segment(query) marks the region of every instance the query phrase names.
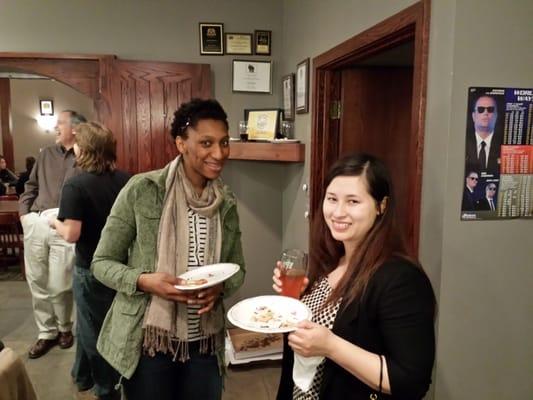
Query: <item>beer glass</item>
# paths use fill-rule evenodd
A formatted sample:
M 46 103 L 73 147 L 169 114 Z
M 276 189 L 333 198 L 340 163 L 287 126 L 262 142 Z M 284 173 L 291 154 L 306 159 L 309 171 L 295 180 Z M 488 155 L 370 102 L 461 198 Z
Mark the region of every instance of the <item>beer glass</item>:
M 289 249 L 284 251 L 283 252 L 281 258 L 280 279 L 282 283 L 281 294 L 288 297 L 299 298 L 302 290 L 307 271 L 307 254 L 301 250 L 295 249 Z
M 248 130 L 247 121 L 240 121 L 238 126 L 240 139 L 242 142 L 246 142 L 248 139 Z

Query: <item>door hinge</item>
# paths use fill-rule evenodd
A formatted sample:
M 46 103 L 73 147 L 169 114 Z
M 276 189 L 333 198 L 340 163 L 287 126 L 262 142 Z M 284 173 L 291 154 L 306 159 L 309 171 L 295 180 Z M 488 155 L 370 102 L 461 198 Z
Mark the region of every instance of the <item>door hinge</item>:
M 342 110 L 341 102 L 338 100 L 336 100 L 331 102 L 330 111 L 330 119 L 340 119 Z

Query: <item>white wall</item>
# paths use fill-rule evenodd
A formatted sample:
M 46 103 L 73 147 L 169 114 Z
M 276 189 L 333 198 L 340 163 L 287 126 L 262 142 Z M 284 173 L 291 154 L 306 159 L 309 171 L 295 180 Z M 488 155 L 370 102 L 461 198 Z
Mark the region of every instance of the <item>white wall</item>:
M 54 103 L 54 113 L 56 117 L 61 110 L 70 109 L 80 112 L 89 120 L 94 119 L 95 115 L 92 99 L 63 84 L 47 79 L 10 79 L 12 131 L 16 172 L 25 170 L 25 158 L 32 155 L 36 158 L 41 148 L 55 143 L 55 133 L 53 129 L 47 132 L 38 125 L 37 119 L 40 115 L 39 104 L 39 99 L 52 99 Z

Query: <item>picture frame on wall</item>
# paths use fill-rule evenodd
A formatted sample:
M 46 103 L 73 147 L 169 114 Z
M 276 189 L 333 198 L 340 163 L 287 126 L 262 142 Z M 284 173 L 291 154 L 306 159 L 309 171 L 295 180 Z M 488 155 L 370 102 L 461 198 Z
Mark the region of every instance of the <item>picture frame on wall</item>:
M 294 114 L 295 110 L 294 90 L 295 74 L 291 73 L 282 77 L 282 85 L 283 111 L 285 120 L 293 121 L 295 116 Z
M 310 59 L 308 58 L 297 64 L 296 73 L 296 84 L 295 101 L 295 105 L 296 113 L 301 114 L 308 113 L 309 109 L 309 77 Z
M 272 32 L 269 30 L 254 30 L 255 47 L 255 55 L 271 55 L 271 40 Z
M 281 109 L 245 109 L 244 114 L 247 125 L 248 140 L 255 141 L 271 141 L 275 139 L 278 132 L 283 114 Z
M 245 60 L 233 59 L 232 77 L 232 92 L 257 93 L 264 93 L 268 94 L 272 93 L 272 76 L 271 61 Z
M 253 35 L 250 33 L 225 33 L 225 48 L 226 54 L 231 55 L 252 55 Z
M 53 100 L 45 99 L 47 100 L 40 100 L 40 115 L 45 116 L 50 116 L 54 115 L 54 113 Z
M 200 55 L 224 55 L 224 43 L 223 39 L 224 35 L 223 23 L 199 23 L 200 47 Z

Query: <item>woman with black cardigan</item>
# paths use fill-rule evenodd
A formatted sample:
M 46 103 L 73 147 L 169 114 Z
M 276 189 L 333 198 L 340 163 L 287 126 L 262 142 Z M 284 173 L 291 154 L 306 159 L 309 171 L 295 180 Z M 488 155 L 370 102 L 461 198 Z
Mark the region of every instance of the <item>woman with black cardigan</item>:
M 322 209 L 323 218 L 316 216 L 313 227 L 315 233 L 310 248 L 311 258 L 308 284 L 301 299 L 313 311 L 312 321 L 304 321 L 286 338 L 281 379 L 277 400 L 322 399 L 422 399 L 429 387 L 434 360 L 435 344 L 434 329 L 435 297 L 429 280 L 419 264 L 408 256 L 395 226 L 395 200 L 389 175 L 383 164 L 372 156 L 361 154 L 345 157 L 334 164 L 326 178 Z M 274 290 L 281 291 L 279 264 L 274 271 Z

